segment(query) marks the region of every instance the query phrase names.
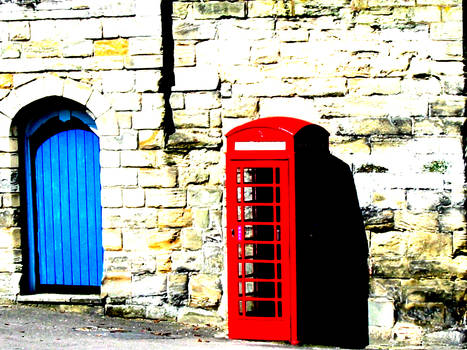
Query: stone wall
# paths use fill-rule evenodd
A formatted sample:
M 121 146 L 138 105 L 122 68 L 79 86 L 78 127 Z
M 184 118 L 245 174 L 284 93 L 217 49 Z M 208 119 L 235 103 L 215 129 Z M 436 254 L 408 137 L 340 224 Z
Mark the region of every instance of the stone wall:
M 467 255 L 464 201 L 463 127 L 465 106 L 461 0 L 312 0 L 174 1 L 161 12 L 160 2 L 107 0 L 97 2 L 83 1 L 41 1 L 32 8 L 7 3 L 0 5 L 0 172 L 1 176 L 0 291 L 5 298 L 15 298 L 22 269 L 19 185 L 17 181 L 18 143 L 12 121 L 21 106 L 52 93 L 84 104 L 97 121 L 101 143 L 103 230 L 105 261 L 103 292 L 108 294 L 108 314 L 157 318 L 175 318 L 181 321 L 219 323 L 226 319 L 223 220 L 224 153 L 223 136 L 231 128 L 254 118 L 276 115 L 299 117 L 323 126 L 331 133 L 331 152 L 352 166 L 370 243 L 370 333 L 375 337 L 419 343 L 426 332 L 465 325 Z

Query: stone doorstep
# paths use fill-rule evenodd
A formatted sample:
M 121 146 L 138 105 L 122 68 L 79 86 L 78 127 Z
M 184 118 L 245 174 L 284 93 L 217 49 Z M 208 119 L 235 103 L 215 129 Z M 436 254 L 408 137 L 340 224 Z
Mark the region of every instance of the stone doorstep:
M 106 297 L 98 294 L 78 295 L 80 294 L 60 294 L 42 293 L 44 294 L 20 295 L 17 296 L 17 303 L 40 304 L 44 303 L 53 304 L 80 304 L 100 306 L 104 305 Z

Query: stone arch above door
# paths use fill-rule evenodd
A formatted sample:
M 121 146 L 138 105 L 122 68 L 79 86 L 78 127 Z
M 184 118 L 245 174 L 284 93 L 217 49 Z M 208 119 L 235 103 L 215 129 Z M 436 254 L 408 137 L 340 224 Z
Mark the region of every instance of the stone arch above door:
M 34 102 L 52 96 L 62 97 L 78 103 L 86 107 L 87 112 L 96 122 L 98 135 L 118 135 L 118 126 L 110 103 L 104 95 L 90 86 L 73 80 L 68 78 L 62 78 L 51 75 L 45 75 L 20 86 L 9 93 L 4 99 L 0 101 L 0 137 L 6 137 L 10 136 L 11 125 L 14 118 L 21 110 L 21 109 Z

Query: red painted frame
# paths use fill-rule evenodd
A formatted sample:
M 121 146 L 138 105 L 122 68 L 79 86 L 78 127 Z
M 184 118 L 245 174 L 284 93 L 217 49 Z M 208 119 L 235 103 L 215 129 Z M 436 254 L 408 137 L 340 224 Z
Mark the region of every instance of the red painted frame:
M 249 122 L 232 130 L 227 133 L 226 172 L 227 232 L 228 303 L 228 316 L 229 337 L 233 339 L 284 340 L 296 344 L 300 343 L 297 336 L 297 307 L 295 206 L 295 161 L 294 138 L 297 132 L 311 123 L 298 119 L 283 117 L 270 117 Z M 271 317 L 252 317 L 239 314 L 239 302 L 247 300 L 244 292 L 239 296 L 239 282 L 245 282 L 245 277 L 238 277 L 238 264 L 243 262 L 244 254 L 239 258 L 239 245 L 243 247 L 245 242 L 237 233 L 238 228 L 245 224 L 244 219 L 238 220 L 237 207 L 244 205 L 243 199 L 239 202 L 237 198 L 237 188 L 244 186 L 243 182 L 237 183 L 237 168 L 262 168 L 266 167 L 281 168 L 281 198 L 282 232 L 289 234 L 282 235 L 282 293 L 282 315 Z M 257 142 L 250 148 L 259 148 L 247 150 L 236 148 L 236 143 Z M 261 145 L 266 145 L 270 142 L 274 143 L 261 149 Z M 276 290 L 275 301 L 279 301 Z M 274 263 L 279 263 L 276 255 Z M 242 255 L 246 252 L 242 248 Z

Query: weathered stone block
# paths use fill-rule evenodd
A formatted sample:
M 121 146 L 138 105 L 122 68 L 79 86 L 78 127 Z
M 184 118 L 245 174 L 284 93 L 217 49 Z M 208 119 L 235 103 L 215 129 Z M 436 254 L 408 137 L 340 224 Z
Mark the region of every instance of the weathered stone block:
M 163 148 L 164 144 L 164 131 L 162 130 L 140 130 L 138 134 L 139 134 L 139 148 L 145 150 L 153 150 Z
M 105 310 L 105 315 L 113 317 L 132 318 L 144 318 L 145 314 L 145 307 L 140 305 L 106 305 Z
M 405 233 L 397 232 L 393 232 L 385 232 L 376 234 L 372 234 L 371 239 L 370 252 L 372 256 L 399 257 L 403 256 L 406 252 L 407 247 L 406 246 Z
M 402 322 L 397 322 L 393 329 L 391 337 L 394 341 L 399 342 L 407 343 L 413 345 L 421 345 L 423 336 L 423 329 L 419 326 L 412 323 Z
M 120 152 L 114 151 L 109 151 L 101 150 L 100 153 L 100 164 L 102 168 L 116 168 L 120 166 Z
M 416 213 L 411 212 L 407 211 L 397 211 L 395 214 L 395 228 L 399 230 L 415 232 L 430 232 L 434 233 L 438 232 L 438 213 L 434 212 Z
M 156 151 L 144 150 L 140 150 L 136 151 L 125 151 L 121 152 L 121 165 L 127 167 L 153 167 L 157 165 L 157 158 L 156 160 L 157 155 Z
M 160 38 L 156 38 L 146 37 L 147 38 L 139 37 L 134 38 L 130 38 L 129 41 L 128 51 L 129 55 L 153 55 L 155 54 L 160 55 L 162 52 L 162 41 Z
M 202 245 L 203 245 L 202 236 L 198 230 L 193 229 L 189 228 L 184 228 L 186 229 L 182 229 L 180 237 L 181 243 L 182 248 L 189 250 L 197 250 L 201 249 Z
M 8 39 L 11 41 L 26 41 L 31 39 L 31 32 L 30 23 L 28 22 L 9 22 L 8 25 Z
M 20 249 L 21 247 L 21 230 L 18 228 L 1 228 L 0 231 L 0 248 L 5 249 Z
M 138 145 L 138 141 L 137 140 L 138 136 L 137 131 L 131 130 L 122 130 L 121 135 L 117 136 L 105 136 L 100 138 L 101 146 L 102 150 L 132 150 L 137 149 Z
M 224 117 L 251 117 L 256 116 L 258 109 L 258 99 L 249 97 L 242 96 L 238 97 L 226 99 L 222 99 L 222 113 Z
M 128 53 L 129 48 L 129 44 L 128 39 L 119 38 L 121 39 L 102 40 L 98 40 L 94 42 L 94 56 L 120 56 L 129 54 Z
M 193 167 L 195 166 L 188 168 L 180 168 L 179 181 L 180 185 L 185 186 L 191 184 L 201 184 L 207 182 L 209 179 L 209 174 L 205 168 L 201 167 Z
M 210 123 L 209 111 L 199 111 L 197 110 L 193 111 L 179 110 L 175 110 L 173 114 L 174 119 L 174 123 L 177 128 L 208 128 Z
M 159 88 L 159 83 L 161 79 L 162 75 L 160 70 L 145 70 L 143 71 L 139 70 L 135 72 L 136 80 L 135 84 L 135 88 L 137 92 L 157 92 Z
M 412 120 L 409 118 L 347 118 L 339 121 L 338 129 L 338 133 L 342 135 L 370 136 L 371 135 L 409 135 L 413 133 L 412 126 Z
M 138 172 L 138 184 L 142 187 L 162 187 L 167 188 L 176 186 L 177 182 L 177 169 L 174 167 L 164 167 L 159 169 L 140 169 Z
M 349 92 L 361 95 L 372 95 L 376 94 L 381 95 L 388 95 L 399 94 L 401 91 L 401 80 L 398 78 L 385 78 L 365 79 L 361 78 L 359 79 L 349 79 L 348 84 Z
M 240 18 L 245 17 L 245 4 L 242 2 L 233 2 L 215 1 L 211 1 L 206 3 L 194 3 L 194 19 L 210 19 L 230 17 L 235 17 Z
M 166 295 L 167 291 L 167 276 L 164 274 L 160 275 L 149 275 L 137 276 L 133 277 L 132 286 L 132 297 L 139 296 Z
M 148 248 L 161 251 L 171 251 L 180 247 L 180 243 L 178 233 L 178 231 L 172 230 L 168 230 L 160 231 L 162 230 L 157 230 L 149 233 L 148 238 Z
M 395 320 L 395 311 L 394 302 L 390 300 L 383 298 L 369 298 L 368 303 L 368 310 L 369 326 L 387 327 L 388 328 L 393 327 Z
M 126 186 L 137 185 L 137 169 L 127 168 L 101 168 L 101 182 L 102 186 L 117 186 L 122 185 Z
M 188 287 L 189 291 L 189 306 L 193 307 L 212 308 L 217 306 L 219 302 L 222 295 L 220 280 L 217 275 L 199 274 L 197 275 L 192 275 L 189 281 Z
M 194 208 L 193 211 L 193 226 L 199 228 L 208 228 L 209 224 L 209 210 L 204 208 Z
M 186 192 L 184 189 L 172 188 L 164 188 L 162 189 L 146 189 L 146 205 L 150 207 L 158 207 L 169 208 L 186 207 Z
M 161 209 L 159 211 L 158 218 L 159 226 L 164 227 L 184 227 L 190 225 L 192 221 L 192 214 L 191 209 Z
M 130 71 L 105 71 L 101 73 L 102 75 L 102 85 L 104 93 L 123 92 L 128 92 L 133 90 L 135 83 L 135 73 Z
M 175 68 L 174 72 L 175 76 L 175 85 L 172 89 L 172 91 L 204 91 L 217 90 L 219 83 L 219 77 L 216 70 L 212 67 L 200 68 L 193 68 Z
M 192 308 L 185 307 L 181 308 L 178 314 L 177 321 L 179 322 L 196 325 L 204 324 L 215 325 L 221 325 L 223 321 L 222 317 L 221 317 L 214 312 L 210 312 L 210 311 L 197 308 L 196 309 Z
M 430 27 L 430 35 L 433 40 L 462 40 L 462 22 L 443 22 L 441 23 L 432 23 Z
M 144 189 L 138 188 L 134 189 L 123 189 L 123 205 L 126 207 L 132 207 L 134 208 L 139 207 L 143 207 L 145 203 L 145 194 Z
M 102 234 L 102 243 L 104 250 L 109 251 L 118 251 L 122 250 L 123 245 L 121 229 L 103 229 Z
M 40 41 L 33 41 L 25 43 L 22 50 L 22 56 L 26 58 L 45 58 L 60 57 L 62 54 L 62 46 L 59 42 L 52 40 L 44 40 Z
M 168 300 L 170 304 L 178 306 L 186 304 L 188 297 L 188 278 L 187 274 L 169 274 L 168 278 L 168 282 L 167 291 Z
M 128 272 L 118 271 L 113 272 L 106 272 L 103 279 L 102 284 L 102 294 L 106 294 L 111 297 L 125 296 L 129 296 L 131 293 L 131 274 Z
M 203 263 L 202 259 L 202 255 L 200 251 L 174 251 L 172 254 L 172 270 L 176 272 L 199 271 L 201 270 Z
M 137 56 L 124 56 L 124 67 L 127 69 L 157 69 L 162 68 L 163 62 L 162 55 L 141 55 Z
M 170 135 L 167 144 L 167 149 L 182 149 L 205 148 L 218 148 L 222 141 L 220 137 L 216 136 L 212 136 L 207 132 L 203 130 L 198 130 L 194 129 L 186 130 L 181 129 L 176 131 Z
M 189 41 L 187 42 L 183 41 L 181 42 L 175 42 L 174 53 L 175 67 L 186 67 L 195 66 L 196 62 L 196 52 L 194 42 Z
M 88 57 L 92 56 L 94 47 L 92 41 L 90 40 L 80 40 L 82 41 L 78 41 L 64 44 L 63 49 L 63 57 Z
M 222 195 L 222 190 L 216 187 L 212 187 L 210 188 L 202 186 L 190 186 L 187 191 L 188 197 L 188 202 L 189 206 L 197 207 L 219 207 L 221 203 Z
M 9 89 L 13 87 L 13 74 L 0 74 L 0 89 Z

